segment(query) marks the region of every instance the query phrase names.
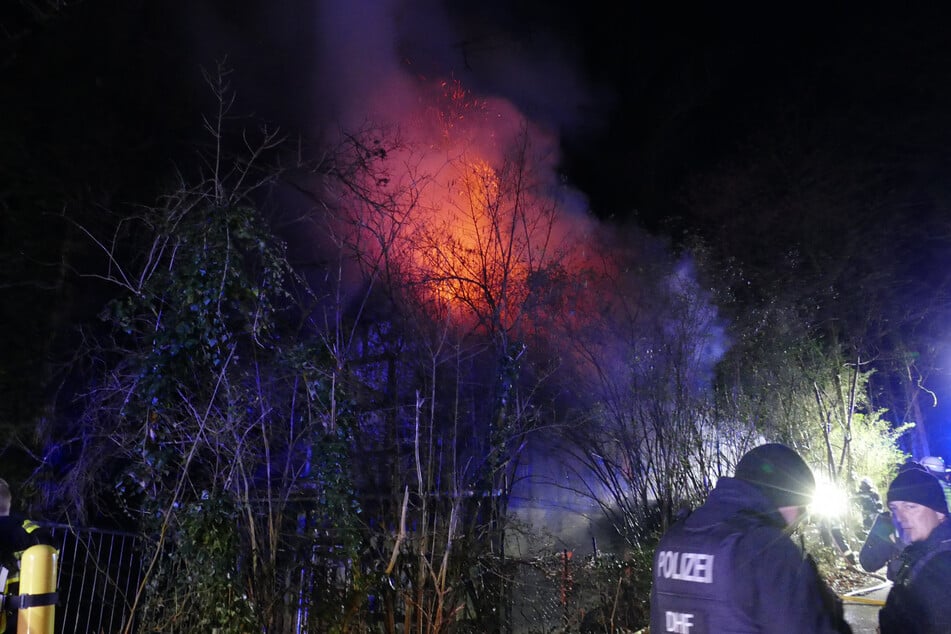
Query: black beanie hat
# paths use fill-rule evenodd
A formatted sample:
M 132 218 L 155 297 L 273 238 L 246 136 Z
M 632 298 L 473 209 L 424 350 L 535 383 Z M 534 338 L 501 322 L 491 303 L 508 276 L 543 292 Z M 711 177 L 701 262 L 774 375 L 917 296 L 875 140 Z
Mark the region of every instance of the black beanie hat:
M 913 502 L 945 514 L 949 513 L 947 502 L 941 483 L 933 475 L 922 469 L 909 469 L 898 474 L 889 487 L 887 494 L 887 503 L 898 501 Z
M 811 503 L 815 487 L 815 480 L 810 468 L 797 452 L 785 445 L 776 443 L 760 445 L 746 453 L 737 464 L 735 478 L 755 485 L 764 493 L 777 508 L 789 506 L 806 506 Z

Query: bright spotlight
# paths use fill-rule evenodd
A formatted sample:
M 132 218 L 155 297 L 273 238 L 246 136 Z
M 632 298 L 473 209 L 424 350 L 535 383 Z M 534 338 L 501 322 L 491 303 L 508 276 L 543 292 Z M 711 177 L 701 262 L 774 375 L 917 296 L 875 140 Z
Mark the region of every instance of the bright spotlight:
M 843 489 L 830 482 L 819 480 L 816 485 L 816 489 L 810 509 L 810 512 L 814 515 L 829 518 L 835 518 L 840 517 L 846 513 L 848 509 L 848 495 Z

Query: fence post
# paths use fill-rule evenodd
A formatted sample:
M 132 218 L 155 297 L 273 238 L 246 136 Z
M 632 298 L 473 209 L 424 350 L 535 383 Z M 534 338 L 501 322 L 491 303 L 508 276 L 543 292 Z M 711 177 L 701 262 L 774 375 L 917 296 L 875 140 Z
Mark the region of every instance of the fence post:
M 561 599 L 563 610 L 563 622 L 566 629 L 570 622 L 570 617 L 569 596 L 571 592 L 573 584 L 572 574 L 569 568 L 569 562 L 573 556 L 573 551 L 564 549 L 562 554 L 563 562 L 563 567 L 561 583 Z

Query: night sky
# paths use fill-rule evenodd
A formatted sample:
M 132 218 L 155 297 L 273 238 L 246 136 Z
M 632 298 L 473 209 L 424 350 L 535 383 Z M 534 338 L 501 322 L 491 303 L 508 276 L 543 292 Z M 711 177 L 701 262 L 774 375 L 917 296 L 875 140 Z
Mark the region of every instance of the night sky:
M 528 118 L 556 130 L 562 141 L 564 177 L 590 198 L 592 211 L 603 217 L 638 213 L 650 224 L 686 212 L 681 199 L 686 181 L 723 161 L 741 159 L 758 136 L 781 127 L 825 125 L 823 143 L 831 148 L 850 143 L 855 135 L 874 135 L 876 151 L 942 155 L 949 129 L 947 119 L 951 54 L 937 15 L 909 15 L 889 9 L 798 11 L 664 4 L 663 9 L 628 3 L 463 2 L 407 1 L 337 3 L 290 0 L 283 2 L 208 2 L 124 3 L 118 9 L 109 3 L 86 0 L 59 17 L 35 25 L 21 15 L 0 16 L 4 30 L 25 33 L 8 45 L 5 107 L 34 125 L 41 139 L 75 140 L 79 151 L 111 152 L 101 143 L 124 136 L 144 145 L 136 148 L 140 162 L 169 160 L 195 137 L 197 115 L 210 99 L 199 74 L 226 57 L 239 101 L 239 111 L 282 126 L 288 133 L 312 135 L 340 113 L 338 92 L 355 77 L 381 73 L 379 59 L 401 67 L 407 75 L 455 77 L 475 94 L 510 99 Z M 339 14 L 352 14 L 353 48 L 328 53 L 321 44 Z
M 713 231 L 725 223 L 750 224 L 711 186 L 725 170 L 739 183 L 762 165 L 814 166 L 825 192 L 840 192 L 824 217 L 790 211 L 789 225 L 817 223 L 817 235 L 839 230 L 831 215 L 862 225 L 886 219 L 899 229 L 945 215 L 951 142 L 951 52 L 940 15 L 901 13 L 889 8 L 811 10 L 795 5 L 725 8 L 721 2 L 700 7 L 689 4 L 596 2 L 555 4 L 530 0 L 479 2 L 417 0 L 380 2 L 108 2 L 85 0 L 71 4 L 64 14 L 39 21 L 15 6 L 2 9 L 4 86 L 0 99 L 5 160 L 15 156 L 22 174 L 58 173 L 73 191 L 108 191 L 120 203 L 161 187 L 158 176 L 189 157 L 210 99 L 200 72 L 226 57 L 238 99 L 235 114 L 249 114 L 283 128 L 290 137 L 318 138 L 340 121 L 373 114 L 366 87 L 386 84 L 395 72 L 402 75 L 395 92 L 421 77 L 454 77 L 476 95 L 503 98 L 560 140 L 559 177 L 583 196 L 598 219 L 621 222 L 633 219 L 649 231 L 670 234 L 676 240 L 693 231 Z M 905 261 L 921 278 L 923 292 L 943 274 L 942 254 L 925 245 L 910 254 L 904 245 L 875 257 Z M 784 230 L 780 211 L 761 241 L 801 241 L 803 234 Z M 750 252 L 750 238 L 736 239 L 738 257 Z M 760 189 L 737 186 L 740 198 Z

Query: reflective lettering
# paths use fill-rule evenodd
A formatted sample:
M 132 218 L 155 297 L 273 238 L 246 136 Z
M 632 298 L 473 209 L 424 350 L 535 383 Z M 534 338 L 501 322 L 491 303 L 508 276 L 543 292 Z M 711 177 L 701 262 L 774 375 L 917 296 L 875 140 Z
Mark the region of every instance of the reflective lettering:
M 698 553 L 682 553 L 675 551 L 660 551 L 658 555 L 658 575 L 664 578 L 701 583 L 713 583 L 713 555 Z
M 689 613 L 681 613 L 666 611 L 666 631 L 681 634 L 688 634 L 693 626 L 694 615 Z

